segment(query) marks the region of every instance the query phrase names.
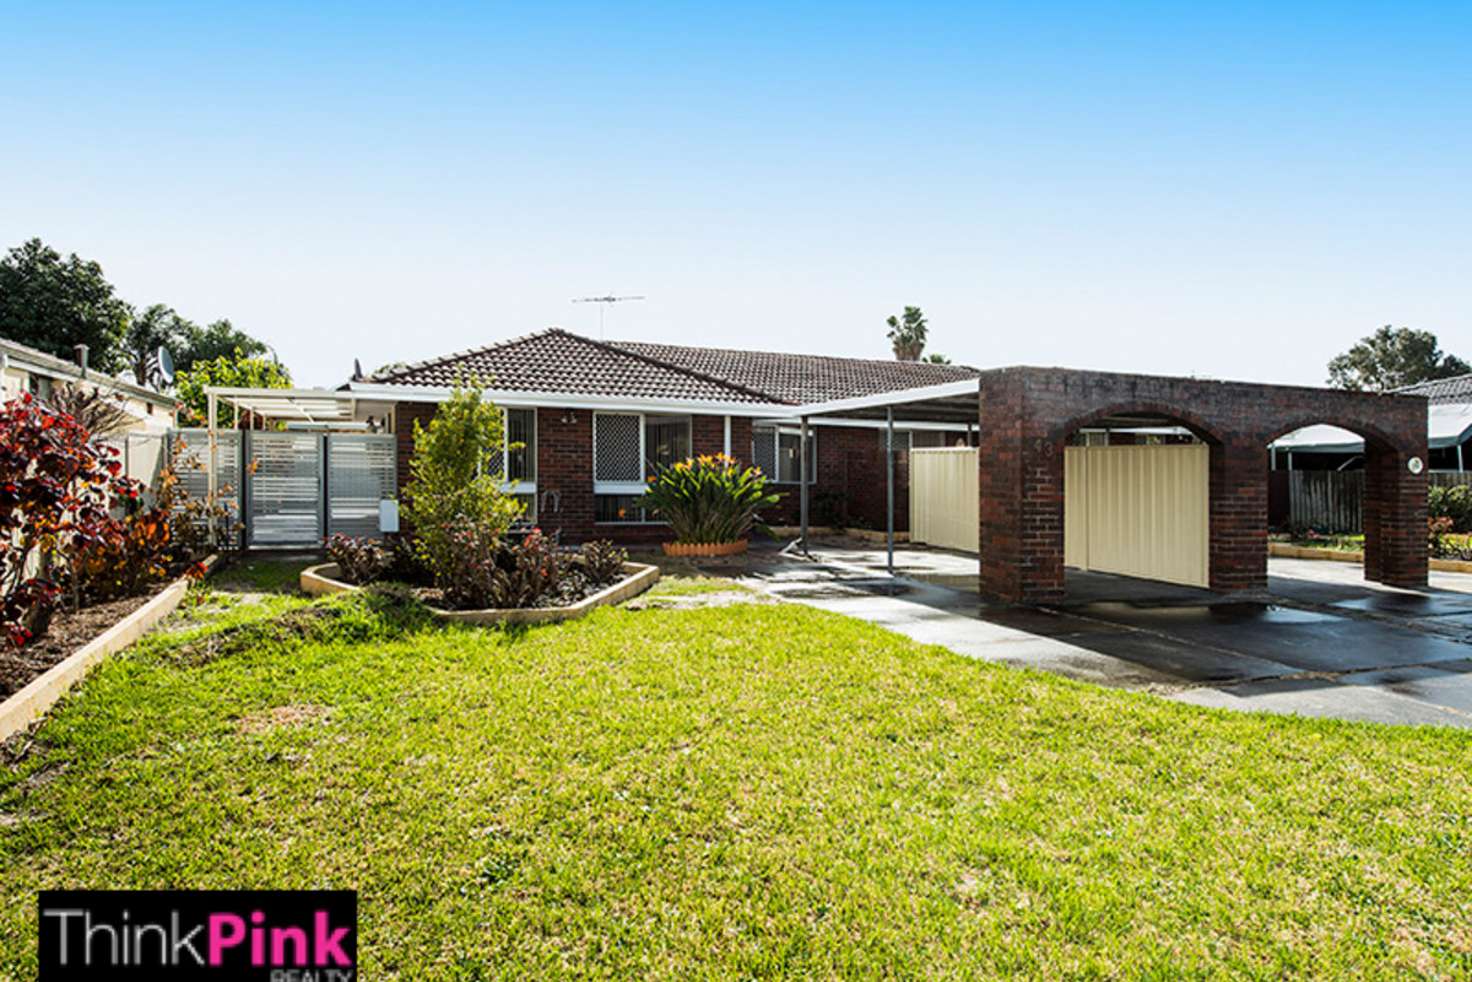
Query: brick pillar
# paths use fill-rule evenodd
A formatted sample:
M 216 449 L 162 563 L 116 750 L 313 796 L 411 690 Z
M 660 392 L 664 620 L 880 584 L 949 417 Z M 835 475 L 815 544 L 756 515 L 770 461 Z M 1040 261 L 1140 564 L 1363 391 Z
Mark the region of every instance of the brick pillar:
M 731 454 L 740 462 L 748 466 L 752 463 L 752 420 L 748 417 L 731 417 Z
M 1424 588 L 1427 584 L 1428 561 L 1427 542 L 1427 473 L 1411 474 L 1407 463 L 1411 456 L 1419 456 L 1424 463 L 1428 453 L 1423 445 L 1408 453 L 1403 453 L 1380 441 L 1366 440 L 1365 494 L 1363 506 L 1365 539 L 1365 579 L 1403 588 Z
M 437 403 L 420 403 L 398 402 L 395 407 L 396 473 L 398 491 L 401 501 L 405 488 L 410 484 L 411 476 L 409 467 L 414 451 L 414 425 L 417 421 L 421 427 L 427 427 L 437 410 Z M 404 530 L 408 532 L 407 525 L 403 525 Z
M 983 597 L 1009 602 L 1046 603 L 1063 599 L 1062 447 L 1027 430 L 1022 379 L 1018 376 L 1001 374 L 981 387 L 979 476 L 980 556 L 979 590 Z
M 537 449 L 538 525 L 547 531 L 559 531 L 566 543 L 578 543 L 593 536 L 594 529 L 592 457 L 592 435 L 593 415 L 591 411 L 538 408 L 537 413 Z
M 1210 447 L 1209 506 L 1209 584 L 1212 590 L 1223 592 L 1262 590 L 1267 588 L 1268 451 L 1266 445 L 1251 435 L 1231 437 L 1228 442 Z

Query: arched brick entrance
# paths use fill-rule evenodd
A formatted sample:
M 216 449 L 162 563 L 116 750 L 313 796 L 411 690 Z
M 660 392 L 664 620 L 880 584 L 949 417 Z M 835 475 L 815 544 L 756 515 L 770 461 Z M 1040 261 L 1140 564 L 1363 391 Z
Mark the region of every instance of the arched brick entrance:
M 1259 590 L 1267 586 L 1267 445 L 1281 434 L 1311 422 L 1329 422 L 1366 436 L 1366 578 L 1397 586 L 1417 587 L 1426 585 L 1426 474 L 1410 472 L 1410 458 L 1426 459 L 1426 403 L 1422 398 L 1294 387 L 1052 369 L 1014 368 L 983 373 L 980 386 L 980 592 L 1010 602 L 1055 603 L 1064 599 L 1063 447 L 1070 434 L 1089 423 L 1133 417 L 1181 423 L 1210 445 L 1210 586 L 1224 592 Z

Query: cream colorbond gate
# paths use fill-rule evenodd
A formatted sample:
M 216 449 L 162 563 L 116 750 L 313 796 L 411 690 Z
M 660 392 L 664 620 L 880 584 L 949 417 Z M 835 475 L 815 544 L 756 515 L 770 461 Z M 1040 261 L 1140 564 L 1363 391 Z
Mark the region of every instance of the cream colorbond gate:
M 1209 585 L 1209 448 L 1203 444 L 1152 446 L 1065 447 L 1065 565 L 1199 587 Z
M 914 449 L 910 451 L 910 541 L 976 553 L 979 546 L 978 450 L 963 448 Z

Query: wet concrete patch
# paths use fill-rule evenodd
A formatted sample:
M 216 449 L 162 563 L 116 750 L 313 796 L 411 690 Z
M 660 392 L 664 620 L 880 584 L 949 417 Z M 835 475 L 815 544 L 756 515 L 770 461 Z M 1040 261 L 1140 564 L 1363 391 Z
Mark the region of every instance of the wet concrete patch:
M 1168 681 L 1179 684 L 1220 684 L 1291 674 L 1296 670 L 1283 662 L 1200 645 L 1174 638 L 1133 630 L 1070 636 L 1066 640 L 1068 644 L 1123 661 L 1145 666 Z
M 1067 611 L 1081 616 L 1153 630 L 1168 631 L 1186 629 L 1202 629 L 1214 631 L 1246 626 L 1276 626 L 1343 621 L 1333 615 L 1257 602 L 1224 602 L 1213 604 L 1188 604 L 1160 606 L 1121 602 L 1098 602 L 1078 607 L 1068 607 Z
M 1472 615 L 1472 596 L 1461 594 L 1377 592 L 1368 596 L 1338 601 L 1333 606 L 1347 610 L 1412 617 L 1436 617 L 1461 614 Z
M 1409 668 L 1364 672 L 1343 676 L 1340 681 L 1359 686 L 1372 686 L 1398 695 L 1449 708 L 1472 716 L 1472 659 Z
M 1472 718 L 1444 708 L 1374 687 L 1350 685 L 1323 679 L 1292 678 L 1260 681 L 1226 687 L 1190 689 L 1168 696 L 1174 700 L 1199 706 L 1249 711 L 1259 711 L 1380 723 L 1472 727 Z

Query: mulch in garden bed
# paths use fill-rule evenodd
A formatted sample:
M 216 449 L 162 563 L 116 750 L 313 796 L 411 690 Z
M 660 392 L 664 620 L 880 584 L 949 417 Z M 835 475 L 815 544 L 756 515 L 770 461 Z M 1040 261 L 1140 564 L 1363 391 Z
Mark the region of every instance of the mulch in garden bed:
M 0 646 L 0 700 L 14 693 L 149 601 L 158 591 L 88 606 L 76 611 L 57 611 L 44 634 L 18 649 L 8 645 Z

